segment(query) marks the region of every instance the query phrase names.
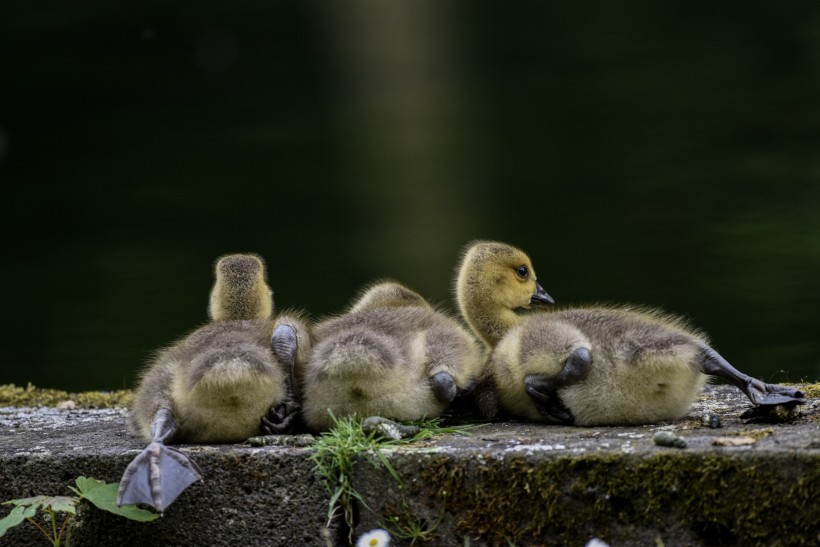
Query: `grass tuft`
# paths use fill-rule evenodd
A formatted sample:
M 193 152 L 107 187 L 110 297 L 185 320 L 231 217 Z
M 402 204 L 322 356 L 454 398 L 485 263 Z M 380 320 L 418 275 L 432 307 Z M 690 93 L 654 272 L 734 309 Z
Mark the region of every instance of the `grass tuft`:
M 357 462 L 364 460 L 376 466 L 381 465 L 386 469 L 401 488 L 402 484 L 398 475 L 380 449 L 409 444 L 429 439 L 437 435 L 455 433 L 464 433 L 473 426 L 455 426 L 441 427 L 439 419 L 424 419 L 410 424 L 419 427 L 419 431 L 411 437 L 395 440 L 382 438 L 373 433 L 365 433 L 362 429 L 362 418 L 355 416 L 343 418 L 337 418 L 331 413 L 334 425 L 331 430 L 323 433 L 317 438 L 312 447 L 314 451 L 312 457 L 317 471 L 322 478 L 331 497 L 328 510 L 328 527 L 337 515 L 341 512 L 350 531 L 349 538 L 351 542 L 355 523 L 356 504 L 372 511 L 359 493 L 353 488 L 353 479 Z M 387 521 L 394 535 L 410 539 L 428 539 L 435 527 L 428 528 L 421 525 L 408 514 L 407 523 L 398 522 L 394 518 Z

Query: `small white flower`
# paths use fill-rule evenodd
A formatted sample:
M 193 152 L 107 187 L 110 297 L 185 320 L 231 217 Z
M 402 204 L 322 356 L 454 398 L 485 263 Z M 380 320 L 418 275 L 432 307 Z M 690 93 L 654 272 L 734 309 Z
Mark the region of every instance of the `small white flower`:
M 356 544 L 356 547 L 388 547 L 390 542 L 390 535 L 385 529 L 374 529 L 360 536 Z

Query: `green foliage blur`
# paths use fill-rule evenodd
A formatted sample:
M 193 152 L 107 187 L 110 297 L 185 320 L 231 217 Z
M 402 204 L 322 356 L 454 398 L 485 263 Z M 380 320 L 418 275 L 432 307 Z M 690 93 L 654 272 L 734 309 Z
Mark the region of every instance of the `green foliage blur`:
M 278 308 L 305 308 L 317 317 L 339 311 L 362 285 L 376 278 L 395 277 L 450 309 L 453 268 L 465 243 L 476 238 L 505 240 L 530 252 L 541 283 L 560 304 L 632 301 L 688 316 L 735 367 L 774 382 L 820 379 L 820 3 L 677 4 L 432 2 L 142 2 L 130 6 L 98 1 L 73 3 L 6 2 L 0 9 L 0 179 L 4 249 L 0 274 L 3 296 L 1 381 L 73 390 L 130 388 L 150 354 L 204 322 L 213 261 L 223 253 L 253 251 L 265 257 Z
M 27 521 L 41 533 L 47 542 L 56 547 L 70 544 L 70 532 L 68 528 L 76 512 L 77 504 L 85 499 L 98 508 L 135 521 L 148 522 L 158 519 L 160 515 L 133 505 L 117 506 L 118 483 L 106 483 L 97 479 L 80 476 L 75 479 L 76 488 L 72 486 L 67 487 L 76 495 L 72 496 L 50 496 L 40 495 L 27 498 L 4 501 L 1 505 L 12 505 L 10 512 L 0 520 L 0 537 L 4 536 L 8 530 Z M 35 519 L 38 512 L 42 513 L 43 519 Z

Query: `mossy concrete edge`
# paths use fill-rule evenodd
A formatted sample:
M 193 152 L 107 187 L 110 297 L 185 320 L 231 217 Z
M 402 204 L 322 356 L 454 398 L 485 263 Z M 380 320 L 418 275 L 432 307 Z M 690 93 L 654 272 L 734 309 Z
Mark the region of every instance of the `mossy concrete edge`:
M 467 536 L 473 545 L 495 545 L 513 541 L 520 545 L 582 544 L 591 537 L 600 537 L 615 546 L 654 544 L 659 539 L 666 545 L 760 544 L 787 545 L 816 544 L 819 535 L 820 401 L 810 400 L 796 421 L 776 424 L 746 424 L 738 417 L 749 404 L 738 390 L 727 386 L 709 386 L 687 417 L 676 422 L 649 426 L 580 428 L 509 422 L 478 425 L 467 435 L 450 434 L 383 452 L 402 482 L 363 454 L 357 463 L 354 485 L 367 505 L 359 504 L 357 534 L 382 525 L 394 531 L 394 545 L 410 544 L 397 536 L 416 526 L 438 545 L 463 545 Z M 205 480 L 186 490 L 159 521 L 138 524 L 88 507 L 80 512 L 73 545 L 192 545 L 326 545 L 329 493 L 316 473 L 309 448 L 284 444 L 260 447 L 245 444 L 181 446 L 202 468 Z M 126 409 L 41 408 L 0 408 L 0 500 L 39 495 L 66 495 L 76 476 L 85 475 L 114 483 L 145 443 L 126 430 Z M 22 525 L 0 540 L 0 545 L 44 545 L 32 526 Z M 656 446 L 651 439 L 657 430 L 673 431 L 686 439 L 687 449 Z M 720 416 L 724 427 L 710 430 L 699 418 L 706 411 Z M 715 446 L 720 438 L 740 440 L 740 446 Z M 335 526 L 330 534 L 338 543 L 345 535 Z
M 341 536 L 335 527 L 325 530 L 330 497 L 324 485 L 315 472 L 309 448 L 288 445 L 256 447 L 245 444 L 186 446 L 177 447 L 194 459 L 201 468 L 204 479 L 185 490 L 160 519 L 146 523 L 134 522 L 83 504 L 72 530 L 71 544 L 83 546 L 202 545 L 284 545 L 327 546 L 326 537 Z M 125 408 L 101 409 L 0 408 L 0 501 L 39 495 L 71 495 L 67 487 L 80 475 L 117 483 L 128 463 L 144 446 L 144 442 L 127 430 Z M 42 546 L 47 544 L 31 524 L 22 523 L 0 539 L 0 545 Z M 8 512 L 5 506 L 0 506 L 0 517 Z
M 463 545 L 467 538 L 471 545 L 583 545 L 595 536 L 613 545 L 816 545 L 820 540 L 820 402 L 814 399 L 802 407 L 799 419 L 782 423 L 746 423 L 740 416 L 749 404 L 738 390 L 728 386 L 708 386 L 685 420 L 646 426 L 581 428 L 503 422 L 481 426 L 468 437 L 451 436 L 422 446 L 382 451 L 399 480 L 373 457 L 360 457 L 354 485 L 364 501 L 360 506 L 360 529 L 381 526 L 406 537 L 395 544 L 406 545 L 423 530 L 435 545 Z M 652 441 L 657 431 L 670 431 L 686 439 L 686 449 L 659 446 Z M 723 427 L 712 429 L 701 418 L 706 412 L 719 415 Z
M 480 457 L 479 453 L 441 454 L 393 454 L 388 458 L 400 479 L 401 485 L 383 468 L 364 464 L 357 477 L 357 487 L 369 509 L 361 511 L 363 528 L 383 526 L 398 534 L 405 532 L 408 545 L 413 526 L 431 530 L 429 537 L 442 545 L 462 545 L 467 537 L 473 545 L 583 545 L 594 536 L 614 545 L 816 545 L 820 537 L 820 455 L 800 453 L 714 453 L 669 450 L 650 454 L 518 454 L 507 457 Z

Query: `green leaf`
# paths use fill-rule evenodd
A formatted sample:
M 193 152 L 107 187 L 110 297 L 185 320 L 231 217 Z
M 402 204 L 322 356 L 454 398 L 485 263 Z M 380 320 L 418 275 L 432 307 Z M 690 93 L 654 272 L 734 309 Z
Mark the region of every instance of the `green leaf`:
M 50 507 L 55 512 L 65 512 L 74 515 L 76 510 L 75 507 L 78 500 L 77 498 L 64 496 L 55 496 L 53 497 L 47 497 L 43 502 L 43 507 Z
M 44 500 L 45 500 L 46 496 L 37 496 L 28 498 L 16 499 L 3 502 L 3 504 L 11 504 L 17 506 L 28 506 L 32 507 L 36 510 L 42 505 Z
M 9 529 L 22 523 L 25 519 L 33 517 L 37 511 L 36 507 L 21 505 L 16 505 L 8 515 L 2 519 L 0 519 L 0 537 L 4 536 Z M 11 500 L 14 501 L 21 501 L 19 500 Z
M 84 476 L 80 476 L 75 479 L 75 482 L 78 488 L 69 487 L 81 497 L 93 496 L 95 491 L 100 488 L 103 488 L 106 484 L 105 482 L 92 478 L 88 478 Z
M 41 496 L 12 500 L 2 503 L 11 504 L 20 507 L 29 507 L 36 511 L 41 508 L 49 508 L 53 511 L 58 512 L 65 512 L 75 514 L 76 499 L 72 497 L 62 496 Z
M 100 509 L 119 515 L 132 520 L 143 522 L 148 522 L 159 518 L 159 514 L 154 513 L 140 508 L 133 504 L 129 505 L 117 506 L 116 502 L 118 489 L 119 487 L 118 483 L 105 483 L 96 479 L 81 476 L 76 479 L 77 489 L 71 488 L 83 498 L 87 500 Z

